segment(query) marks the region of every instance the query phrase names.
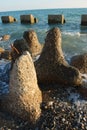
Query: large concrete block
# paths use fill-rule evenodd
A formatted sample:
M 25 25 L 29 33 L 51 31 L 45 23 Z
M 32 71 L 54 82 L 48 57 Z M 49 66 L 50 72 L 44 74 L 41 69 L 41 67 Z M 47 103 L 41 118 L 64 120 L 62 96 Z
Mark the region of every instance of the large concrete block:
M 82 82 L 82 78 L 80 73 L 79 70 L 74 67 L 70 66 L 66 60 L 65 61 L 64 55 L 62 49 L 62 42 L 60 29 L 56 27 L 53 28 L 49 30 L 45 39 L 45 43 L 41 54 L 40 53 L 40 57 L 34 62 L 36 70 L 37 75 L 38 83 L 45 84 L 60 84 L 66 86 L 74 85 L 75 86 L 80 86 Z
M 37 22 L 36 18 L 33 18 L 35 17 L 31 14 L 27 15 L 21 15 L 20 17 L 21 23 L 28 23 L 32 24 Z
M 31 53 L 32 57 L 34 57 L 39 54 L 40 54 L 42 50 L 42 46 L 39 42 L 36 32 L 33 30 L 28 30 L 30 31 L 25 31 L 23 35 L 23 37 L 26 41 L 28 43 L 29 49 Z
M 51 24 L 59 23 L 64 24 L 65 22 L 64 15 L 48 15 L 48 23 Z
M 1 16 L 2 23 L 11 23 L 17 21 L 14 17 L 10 16 Z
M 85 14 L 81 16 L 81 25 L 83 26 L 87 26 L 87 14 Z
M 28 51 L 28 47 L 26 43 L 23 39 L 19 39 L 21 40 L 15 40 L 13 46 L 12 44 L 12 49 L 13 51 L 11 52 L 12 60 L 13 64 L 10 72 L 9 89 L 9 93 L 10 94 L 6 95 L 6 100 L 2 100 L 2 102 L 0 102 L 0 110 L 2 107 L 2 110 L 7 112 L 16 117 L 18 117 L 23 120 L 28 122 L 31 125 L 29 126 L 34 128 L 34 127 L 38 122 L 41 115 L 41 107 L 40 109 L 42 102 L 42 93 L 39 87 L 37 82 L 37 78 L 35 69 L 32 58 L 29 52 Z

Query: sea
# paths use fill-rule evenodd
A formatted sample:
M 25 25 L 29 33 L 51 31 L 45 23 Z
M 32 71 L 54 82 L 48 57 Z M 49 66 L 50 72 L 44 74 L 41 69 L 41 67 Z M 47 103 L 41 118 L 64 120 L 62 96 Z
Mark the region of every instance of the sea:
M 87 27 L 81 26 L 81 15 L 83 14 L 87 14 L 87 8 L 67 8 L 65 9 L 49 9 L 31 10 L 16 11 L 0 12 L 0 36 L 7 34 L 8 34 L 12 37 L 7 41 L 0 41 L 0 47 L 4 47 L 2 48 L 7 49 L 9 48 L 11 43 L 13 43 L 15 39 L 19 39 L 24 37 L 23 36 L 24 31 L 30 30 L 31 29 L 35 31 L 36 32 L 40 43 L 43 44 L 45 43 L 45 39 L 47 34 L 47 31 L 54 27 L 59 27 L 62 35 L 62 47 L 64 54 L 66 58 L 66 59 L 70 59 L 71 57 L 75 55 L 80 54 L 87 52 Z M 63 14 L 65 18 L 66 22 L 65 24 L 53 24 L 49 25 L 48 22 L 48 14 Z M 27 14 L 31 14 L 38 19 L 38 23 L 32 24 L 21 24 L 20 19 L 20 15 L 24 15 Z M 17 20 L 17 22 L 5 24 L 3 24 L 1 20 L 1 16 L 9 16 L 7 15 L 15 17 Z
M 81 15 L 86 14 L 87 14 L 87 8 L 68 8 L 64 9 L 49 9 L 31 10 L 16 11 L 0 12 L 0 37 L 3 35 L 8 34 L 12 37 L 7 41 L 0 41 L 0 47 L 3 47 L 4 49 L 8 49 L 10 48 L 10 44 L 14 42 L 16 39 L 20 39 L 24 37 L 23 36 L 24 31 L 31 30 L 31 29 L 35 31 L 37 33 L 37 37 L 38 37 L 40 43 L 43 44 L 45 43 L 45 39 L 47 34 L 47 31 L 54 27 L 58 27 L 60 29 L 62 36 L 62 47 L 64 55 L 67 60 L 70 60 L 70 58 L 76 55 L 86 53 L 87 51 L 87 27 L 85 26 L 81 26 Z M 65 18 L 66 22 L 65 24 L 48 24 L 48 15 L 51 14 L 63 14 Z M 38 23 L 32 24 L 21 24 L 20 19 L 20 15 L 25 15 L 27 14 L 31 14 L 38 19 Z M 17 22 L 11 23 L 3 24 L 1 20 L 1 16 L 9 16 L 7 15 L 15 17 L 17 20 Z M 7 83 L 7 87 L 3 82 L 3 85 L 1 81 L 2 87 L 1 89 L 0 87 L 0 93 L 1 95 L 9 92 L 8 87 L 8 81 Z M 2 72 L 8 67 L 9 70 L 9 64 L 7 67 L 7 62 L 3 61 L 5 60 L 0 60 L 0 67 L 2 71 L 0 71 L 1 72 Z M 75 93 L 71 95 L 71 98 L 74 98 L 78 105 L 79 100 L 78 99 L 78 95 L 75 95 Z M 83 104 L 83 100 L 82 100 L 79 102 Z M 85 101 L 85 104 L 87 104 L 87 101 Z M 1 76 L 2 78 L 2 75 Z

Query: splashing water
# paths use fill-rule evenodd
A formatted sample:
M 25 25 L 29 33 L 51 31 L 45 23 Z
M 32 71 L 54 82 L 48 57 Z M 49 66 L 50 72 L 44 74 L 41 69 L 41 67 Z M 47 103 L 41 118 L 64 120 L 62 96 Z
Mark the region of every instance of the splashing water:
M 82 80 L 82 86 L 86 88 L 87 88 L 87 74 L 82 74 L 81 72 Z
M 1 60 L 0 61 L 0 98 L 2 98 L 2 95 L 10 93 L 9 92 L 9 75 L 11 64 L 9 61 Z

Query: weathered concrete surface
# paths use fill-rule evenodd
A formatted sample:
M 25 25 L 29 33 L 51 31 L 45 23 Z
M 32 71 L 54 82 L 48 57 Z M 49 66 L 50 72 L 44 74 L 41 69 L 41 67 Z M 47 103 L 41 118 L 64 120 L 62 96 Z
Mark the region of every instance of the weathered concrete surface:
M 50 15 L 52 14 L 48 15 L 48 22 L 49 24 L 53 24 L 57 23 L 64 24 L 65 22 L 65 20 L 64 15 L 59 14 L 61 15 Z
M 26 41 L 28 43 L 29 49 L 31 53 L 32 56 L 35 56 L 41 53 L 42 49 L 42 46 L 39 42 L 36 32 L 33 30 L 28 30 L 30 31 L 25 31 L 23 35 L 23 37 Z
M 68 64 L 64 57 L 64 55 L 62 51 L 61 42 L 61 33 L 59 29 L 60 28 L 54 28 L 50 30 L 49 30 L 47 35 L 46 37 L 45 44 L 39 59 L 35 62 L 35 66 L 37 75 L 38 82 L 41 83 L 46 83 L 44 84 L 50 83 L 54 83 L 69 85 L 80 85 L 82 82 L 82 80 L 79 70 L 73 67 Z
M 21 15 L 20 18 L 21 23 L 28 23 L 32 24 L 38 22 L 38 19 L 33 16 L 34 15 L 31 14 L 27 15 Z
M 1 16 L 2 23 L 14 23 L 12 22 L 18 21 L 12 16 Z
M 9 94 L 6 99 L 2 101 L 2 107 L 4 111 L 8 111 L 9 112 L 13 115 L 21 118 L 30 122 L 31 122 L 31 125 L 36 123 L 39 119 L 41 112 L 40 106 L 42 102 L 42 94 L 37 84 L 37 81 L 36 74 L 33 62 L 31 57 L 29 53 L 28 52 L 24 52 L 24 54 L 17 59 L 16 60 L 11 71 L 10 76 L 10 83 Z
M 81 17 L 81 25 L 83 26 L 87 26 L 87 14 L 83 14 Z

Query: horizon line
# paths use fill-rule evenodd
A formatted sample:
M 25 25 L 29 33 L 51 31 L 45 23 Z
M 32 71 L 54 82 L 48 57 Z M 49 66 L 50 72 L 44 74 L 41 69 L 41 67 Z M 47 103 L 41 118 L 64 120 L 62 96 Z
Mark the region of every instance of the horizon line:
M 45 10 L 49 9 L 47 10 L 54 9 L 84 9 L 82 8 L 86 9 L 87 7 L 61 7 L 63 8 L 60 7 L 58 8 L 45 8 L 37 9 L 39 8 L 33 9 L 24 9 L 12 10 L 7 10 L 3 11 L 5 10 L 0 11 L 0 13 L 6 12 L 19 11 L 34 10 Z

